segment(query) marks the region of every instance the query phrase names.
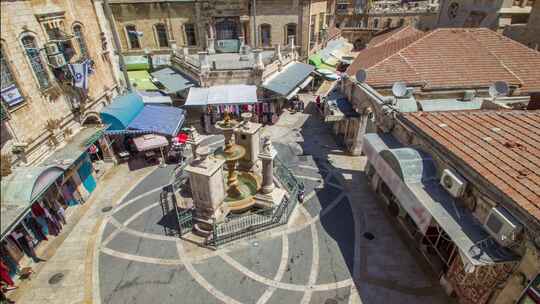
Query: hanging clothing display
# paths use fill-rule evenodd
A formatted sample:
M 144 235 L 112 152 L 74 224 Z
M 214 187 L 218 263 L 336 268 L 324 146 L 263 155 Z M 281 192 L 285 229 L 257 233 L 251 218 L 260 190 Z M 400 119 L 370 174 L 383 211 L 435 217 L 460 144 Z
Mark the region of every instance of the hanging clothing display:
M 9 269 L 1 260 L 0 263 L 0 280 L 4 282 L 9 286 L 14 286 L 14 283 L 9 274 Z
M 44 240 L 48 240 L 46 235 L 48 234 L 48 229 L 46 224 L 46 220 L 43 218 L 39 218 L 40 221 L 44 221 L 45 225 L 40 224 L 37 219 L 32 216 L 28 216 L 24 221 L 26 225 L 31 231 L 34 236 L 40 241 Z
M 26 255 L 30 257 L 35 261 L 39 260 L 36 255 L 32 244 L 33 242 L 32 237 L 21 229 L 22 230 L 12 232 L 11 234 L 19 246 Z
M 19 265 L 17 261 L 12 257 L 10 253 L 7 249 L 5 244 L 3 243 L 1 244 L 0 245 L 0 262 L 4 262 L 5 265 L 9 268 L 8 272 L 9 276 L 13 277 L 19 270 Z

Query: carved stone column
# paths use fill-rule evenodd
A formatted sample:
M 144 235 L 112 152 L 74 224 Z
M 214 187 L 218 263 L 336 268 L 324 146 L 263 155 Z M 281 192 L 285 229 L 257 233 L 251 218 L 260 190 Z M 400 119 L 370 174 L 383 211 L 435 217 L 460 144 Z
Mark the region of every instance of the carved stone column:
M 273 178 L 273 161 L 277 154 L 277 152 L 274 148 L 269 137 L 265 137 L 262 151 L 259 155 L 259 157 L 262 161 L 262 175 L 263 179 L 261 191 L 264 194 L 268 194 L 272 192 L 275 188 Z
M 192 126 L 190 129 L 189 137 L 186 143 L 190 144 L 192 151 L 193 159 L 196 159 L 197 157 L 197 149 L 200 145 L 203 139 L 199 134 L 196 129 Z

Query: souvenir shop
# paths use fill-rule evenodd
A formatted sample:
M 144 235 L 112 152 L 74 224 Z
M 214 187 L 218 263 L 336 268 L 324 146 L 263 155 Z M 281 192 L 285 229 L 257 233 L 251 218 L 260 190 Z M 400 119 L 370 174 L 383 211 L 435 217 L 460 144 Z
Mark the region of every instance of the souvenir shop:
M 14 169 L 12 173 L 1 180 L 1 228 L 0 259 L 7 268 L 7 272 L 0 270 L 0 275 L 13 276 L 18 273 L 20 260 L 26 256 L 37 262 L 41 261 L 36 254 L 36 250 L 41 243 L 60 233 L 66 223 L 66 217 L 70 212 L 69 207 L 82 204 L 87 200 L 96 187 L 96 176 L 89 152 L 99 152 L 101 148 L 98 142 L 102 137 L 101 129 L 97 127 L 85 127 L 72 137 L 67 145 L 57 150 L 38 167 L 22 167 Z
M 64 198 L 60 186 L 64 173 L 63 167 L 55 166 L 33 167 L 15 169 L 12 174 L 2 179 L 2 217 L 0 251 L 0 260 L 7 269 L 0 270 L 3 281 L 9 282 L 9 278 L 17 274 L 20 269 L 19 263 L 24 256 L 30 258 L 35 262 L 39 262 L 40 258 L 36 254 L 36 250 L 42 241 L 46 241 L 52 236 L 57 236 L 62 230 L 66 222 L 66 211 L 68 204 Z
M 235 119 L 240 120 L 240 115 L 245 112 L 250 112 L 255 114 L 253 120 L 259 122 L 266 122 L 271 121 L 272 117 L 270 114 L 271 109 L 268 103 L 257 103 L 258 99 L 256 86 L 246 85 L 223 85 L 221 86 L 214 86 L 206 88 L 190 88 L 185 105 L 188 115 L 186 122 L 188 126 L 194 126 L 203 132 L 212 134 L 218 131 L 213 127 L 217 121 L 222 120 L 225 112 L 227 112 Z

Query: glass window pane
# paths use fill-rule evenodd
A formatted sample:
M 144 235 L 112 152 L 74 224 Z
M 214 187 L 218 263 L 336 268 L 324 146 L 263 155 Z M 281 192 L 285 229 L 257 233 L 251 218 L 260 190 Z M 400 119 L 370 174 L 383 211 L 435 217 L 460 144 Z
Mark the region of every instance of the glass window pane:
M 157 38 L 159 47 L 169 47 L 167 32 L 166 28 L 164 24 L 158 24 L 155 26 L 156 30 Z
M 131 25 L 127 25 L 129 26 L 126 26 L 127 36 L 128 34 L 129 44 L 130 48 L 135 49 L 140 49 L 140 45 L 137 31 L 135 26 Z
M 192 24 L 185 24 L 184 26 L 186 38 L 186 42 L 188 46 L 194 46 L 197 44 L 196 37 L 195 26 Z

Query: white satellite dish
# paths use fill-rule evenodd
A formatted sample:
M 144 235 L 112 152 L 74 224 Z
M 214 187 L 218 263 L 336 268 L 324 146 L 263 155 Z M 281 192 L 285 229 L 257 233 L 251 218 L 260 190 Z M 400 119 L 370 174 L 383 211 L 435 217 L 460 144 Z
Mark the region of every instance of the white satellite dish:
M 367 76 L 367 72 L 368 71 L 361 69 L 357 71 L 355 75 L 357 81 L 360 82 L 364 82 L 366 80 Z
M 497 81 L 490 85 L 489 87 L 489 91 L 488 89 L 489 95 L 493 98 L 495 98 L 501 96 L 507 96 L 509 92 L 509 88 L 508 84 L 504 81 Z
M 406 84 L 403 82 L 395 82 L 392 87 L 392 92 L 395 97 L 406 97 L 408 93 Z

